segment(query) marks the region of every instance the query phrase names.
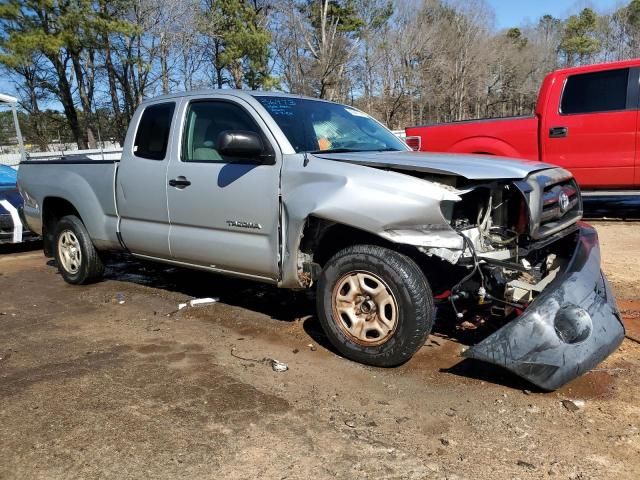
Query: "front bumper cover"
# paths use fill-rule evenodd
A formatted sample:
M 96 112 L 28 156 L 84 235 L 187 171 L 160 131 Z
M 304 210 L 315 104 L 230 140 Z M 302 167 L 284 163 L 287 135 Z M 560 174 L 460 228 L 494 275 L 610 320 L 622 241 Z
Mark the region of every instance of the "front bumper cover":
M 577 243 L 572 257 L 565 269 L 530 305 L 521 315 L 476 345 L 466 350 L 462 356 L 499 365 L 545 390 L 554 390 L 591 369 L 613 352 L 621 343 L 624 337 L 624 327 L 613 295 L 600 267 L 600 251 L 596 230 L 589 225 L 580 223 Z

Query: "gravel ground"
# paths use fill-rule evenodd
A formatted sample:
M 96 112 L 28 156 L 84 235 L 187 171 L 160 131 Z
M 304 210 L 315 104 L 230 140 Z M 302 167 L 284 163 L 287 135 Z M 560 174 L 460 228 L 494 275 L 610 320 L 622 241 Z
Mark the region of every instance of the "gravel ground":
M 393 369 L 370 368 L 342 359 L 329 348 L 313 315 L 313 304 L 308 295 L 283 291 L 262 285 L 119 258 L 110 263 L 106 281 L 85 288 L 64 284 L 53 263 L 36 250 L 4 249 L 0 255 L 0 479 L 77 478 L 278 478 L 392 478 L 405 479 L 448 478 L 557 478 L 561 479 L 640 478 L 640 387 L 636 379 L 640 360 L 640 344 L 630 338 L 601 366 L 554 393 L 541 393 L 502 370 L 458 357 L 464 345 L 437 329 L 417 355 L 404 366 Z M 630 334 L 640 330 L 640 240 L 637 223 L 598 222 L 603 251 L 603 263 L 621 305 Z M 217 304 L 176 311 L 178 303 L 200 296 L 219 297 Z M 280 374 L 271 370 L 271 358 L 288 364 L 289 370 Z M 584 406 L 573 412 L 565 400 L 584 400 Z

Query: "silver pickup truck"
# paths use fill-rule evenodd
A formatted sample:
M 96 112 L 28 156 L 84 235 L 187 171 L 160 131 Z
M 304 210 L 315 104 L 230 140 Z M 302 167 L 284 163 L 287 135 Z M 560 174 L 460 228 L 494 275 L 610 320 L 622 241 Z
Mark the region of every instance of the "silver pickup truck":
M 318 317 L 331 343 L 346 357 L 366 364 L 389 367 L 404 363 L 424 344 L 438 309 L 440 321 L 486 330 L 485 338 L 465 351 L 464 356 L 500 365 L 544 389 L 555 389 L 598 364 L 620 344 L 625 332 L 612 294 L 602 273 L 596 231 L 580 221 L 583 207 L 578 186 L 568 171 L 543 163 L 491 157 L 414 153 L 381 124 L 355 108 L 330 102 L 282 94 L 223 90 L 168 95 L 144 102 L 134 114 L 120 159 L 61 158 L 57 160 L 24 161 L 19 168 L 19 187 L 24 200 L 24 219 L 32 230 L 43 235 L 45 254 L 55 257 L 64 280 L 75 285 L 97 280 L 104 271 L 103 258 L 108 251 L 123 250 L 141 258 L 247 278 L 291 289 L 316 288 Z

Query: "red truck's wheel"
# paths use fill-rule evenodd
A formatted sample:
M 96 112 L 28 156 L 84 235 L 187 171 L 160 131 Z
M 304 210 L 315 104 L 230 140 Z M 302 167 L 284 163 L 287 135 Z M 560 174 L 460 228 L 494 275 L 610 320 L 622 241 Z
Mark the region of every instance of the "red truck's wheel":
M 66 282 L 72 284 L 85 284 L 90 283 L 100 278 L 104 271 L 104 266 L 98 254 L 82 221 L 75 216 L 71 215 L 62 218 L 57 224 L 54 236 L 55 240 L 55 256 L 59 271 Z
M 317 300 L 318 316 L 326 334 L 336 349 L 346 357 L 365 364 L 386 367 L 396 366 L 409 360 L 424 343 L 431 330 L 433 321 L 433 298 L 427 279 L 413 260 L 393 250 L 371 245 L 357 245 L 342 250 L 328 261 L 319 279 Z

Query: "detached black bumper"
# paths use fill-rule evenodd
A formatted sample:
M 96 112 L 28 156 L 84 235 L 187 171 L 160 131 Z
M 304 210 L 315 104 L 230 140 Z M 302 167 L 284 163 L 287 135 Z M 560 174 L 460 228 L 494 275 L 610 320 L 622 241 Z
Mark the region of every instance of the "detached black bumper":
M 621 343 L 624 337 L 624 327 L 613 295 L 600 267 L 600 251 L 596 230 L 586 224 L 581 224 L 574 253 L 566 268 L 531 304 L 523 314 L 478 344 L 465 351 L 463 356 L 500 365 L 544 390 L 554 390 L 591 369 L 613 352 Z

